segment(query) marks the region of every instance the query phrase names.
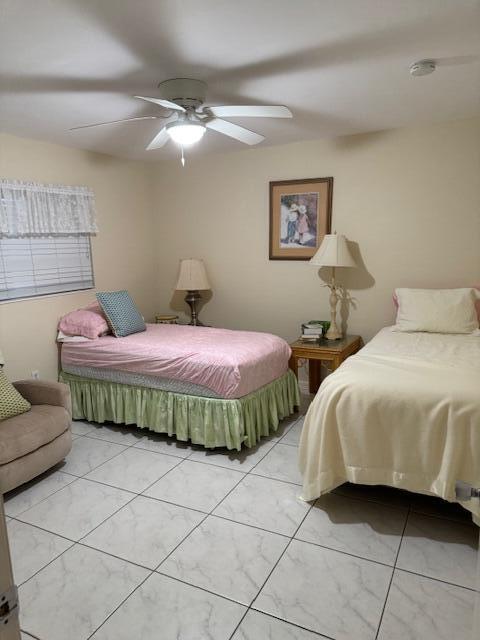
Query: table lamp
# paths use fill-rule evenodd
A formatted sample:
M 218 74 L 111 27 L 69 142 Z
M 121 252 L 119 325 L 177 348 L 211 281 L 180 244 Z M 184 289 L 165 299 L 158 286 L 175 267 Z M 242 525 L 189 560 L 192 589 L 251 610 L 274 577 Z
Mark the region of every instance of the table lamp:
M 185 299 L 191 310 L 191 319 L 189 324 L 195 326 L 204 326 L 198 319 L 197 304 L 201 297 L 199 290 L 207 290 L 211 289 L 207 276 L 203 260 L 190 258 L 180 260 L 180 270 L 178 280 L 175 289 L 187 291 Z
M 336 340 L 342 338 L 342 334 L 336 323 L 336 308 L 339 297 L 337 291 L 342 288 L 335 283 L 335 269 L 338 267 L 354 267 L 356 264 L 349 251 L 345 236 L 334 233 L 325 235 L 323 240 L 315 255 L 311 258 L 310 262 L 313 266 L 322 267 L 332 267 L 331 283 L 323 285 L 329 287 L 330 291 L 330 300 L 331 321 L 330 326 L 325 336 L 329 340 Z

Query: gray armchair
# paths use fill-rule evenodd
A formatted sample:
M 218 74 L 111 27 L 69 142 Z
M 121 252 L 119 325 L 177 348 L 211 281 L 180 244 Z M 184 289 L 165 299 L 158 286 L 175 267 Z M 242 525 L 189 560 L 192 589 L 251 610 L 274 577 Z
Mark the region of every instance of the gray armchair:
M 71 449 L 71 400 L 68 386 L 61 383 L 36 380 L 24 380 L 14 383 L 15 388 L 32 404 L 31 409 L 27 412 L 0 422 L 0 493 L 5 493 L 32 479 L 64 459 Z

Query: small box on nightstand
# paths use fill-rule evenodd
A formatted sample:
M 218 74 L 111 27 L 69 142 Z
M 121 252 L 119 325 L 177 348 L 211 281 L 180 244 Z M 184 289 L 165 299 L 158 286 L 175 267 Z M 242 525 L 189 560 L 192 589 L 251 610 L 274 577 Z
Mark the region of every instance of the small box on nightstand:
M 155 323 L 160 324 L 178 324 L 179 317 L 177 315 L 169 314 L 171 315 L 165 314 L 167 315 L 156 315 L 155 318 Z

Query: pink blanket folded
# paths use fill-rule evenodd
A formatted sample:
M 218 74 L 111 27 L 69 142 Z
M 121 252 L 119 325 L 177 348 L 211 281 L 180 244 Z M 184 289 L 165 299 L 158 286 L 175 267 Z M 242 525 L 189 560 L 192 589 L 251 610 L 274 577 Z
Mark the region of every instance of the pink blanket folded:
M 101 368 L 186 381 L 208 387 L 222 397 L 229 399 L 242 397 L 278 378 L 286 372 L 291 351 L 289 345 L 282 339 L 272 334 L 201 327 L 157 324 L 147 324 L 147 331 L 120 338 L 105 336 L 91 342 L 65 343 L 62 349 L 62 365 Z

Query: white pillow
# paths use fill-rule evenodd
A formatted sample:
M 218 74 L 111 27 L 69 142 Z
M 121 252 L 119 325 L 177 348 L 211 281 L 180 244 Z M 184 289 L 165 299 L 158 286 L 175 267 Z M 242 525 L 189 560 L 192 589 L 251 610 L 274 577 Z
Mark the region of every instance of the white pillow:
M 479 330 L 479 324 L 475 304 L 477 293 L 473 288 L 445 289 L 413 289 L 399 288 L 395 291 L 398 302 L 398 309 L 396 323 L 394 330 L 408 332 L 424 332 L 462 334 L 470 334 Z
M 65 334 L 60 330 L 58 330 L 56 342 L 66 342 L 64 343 L 72 342 L 92 342 L 93 340 L 80 335 L 74 336 L 70 336 Z

